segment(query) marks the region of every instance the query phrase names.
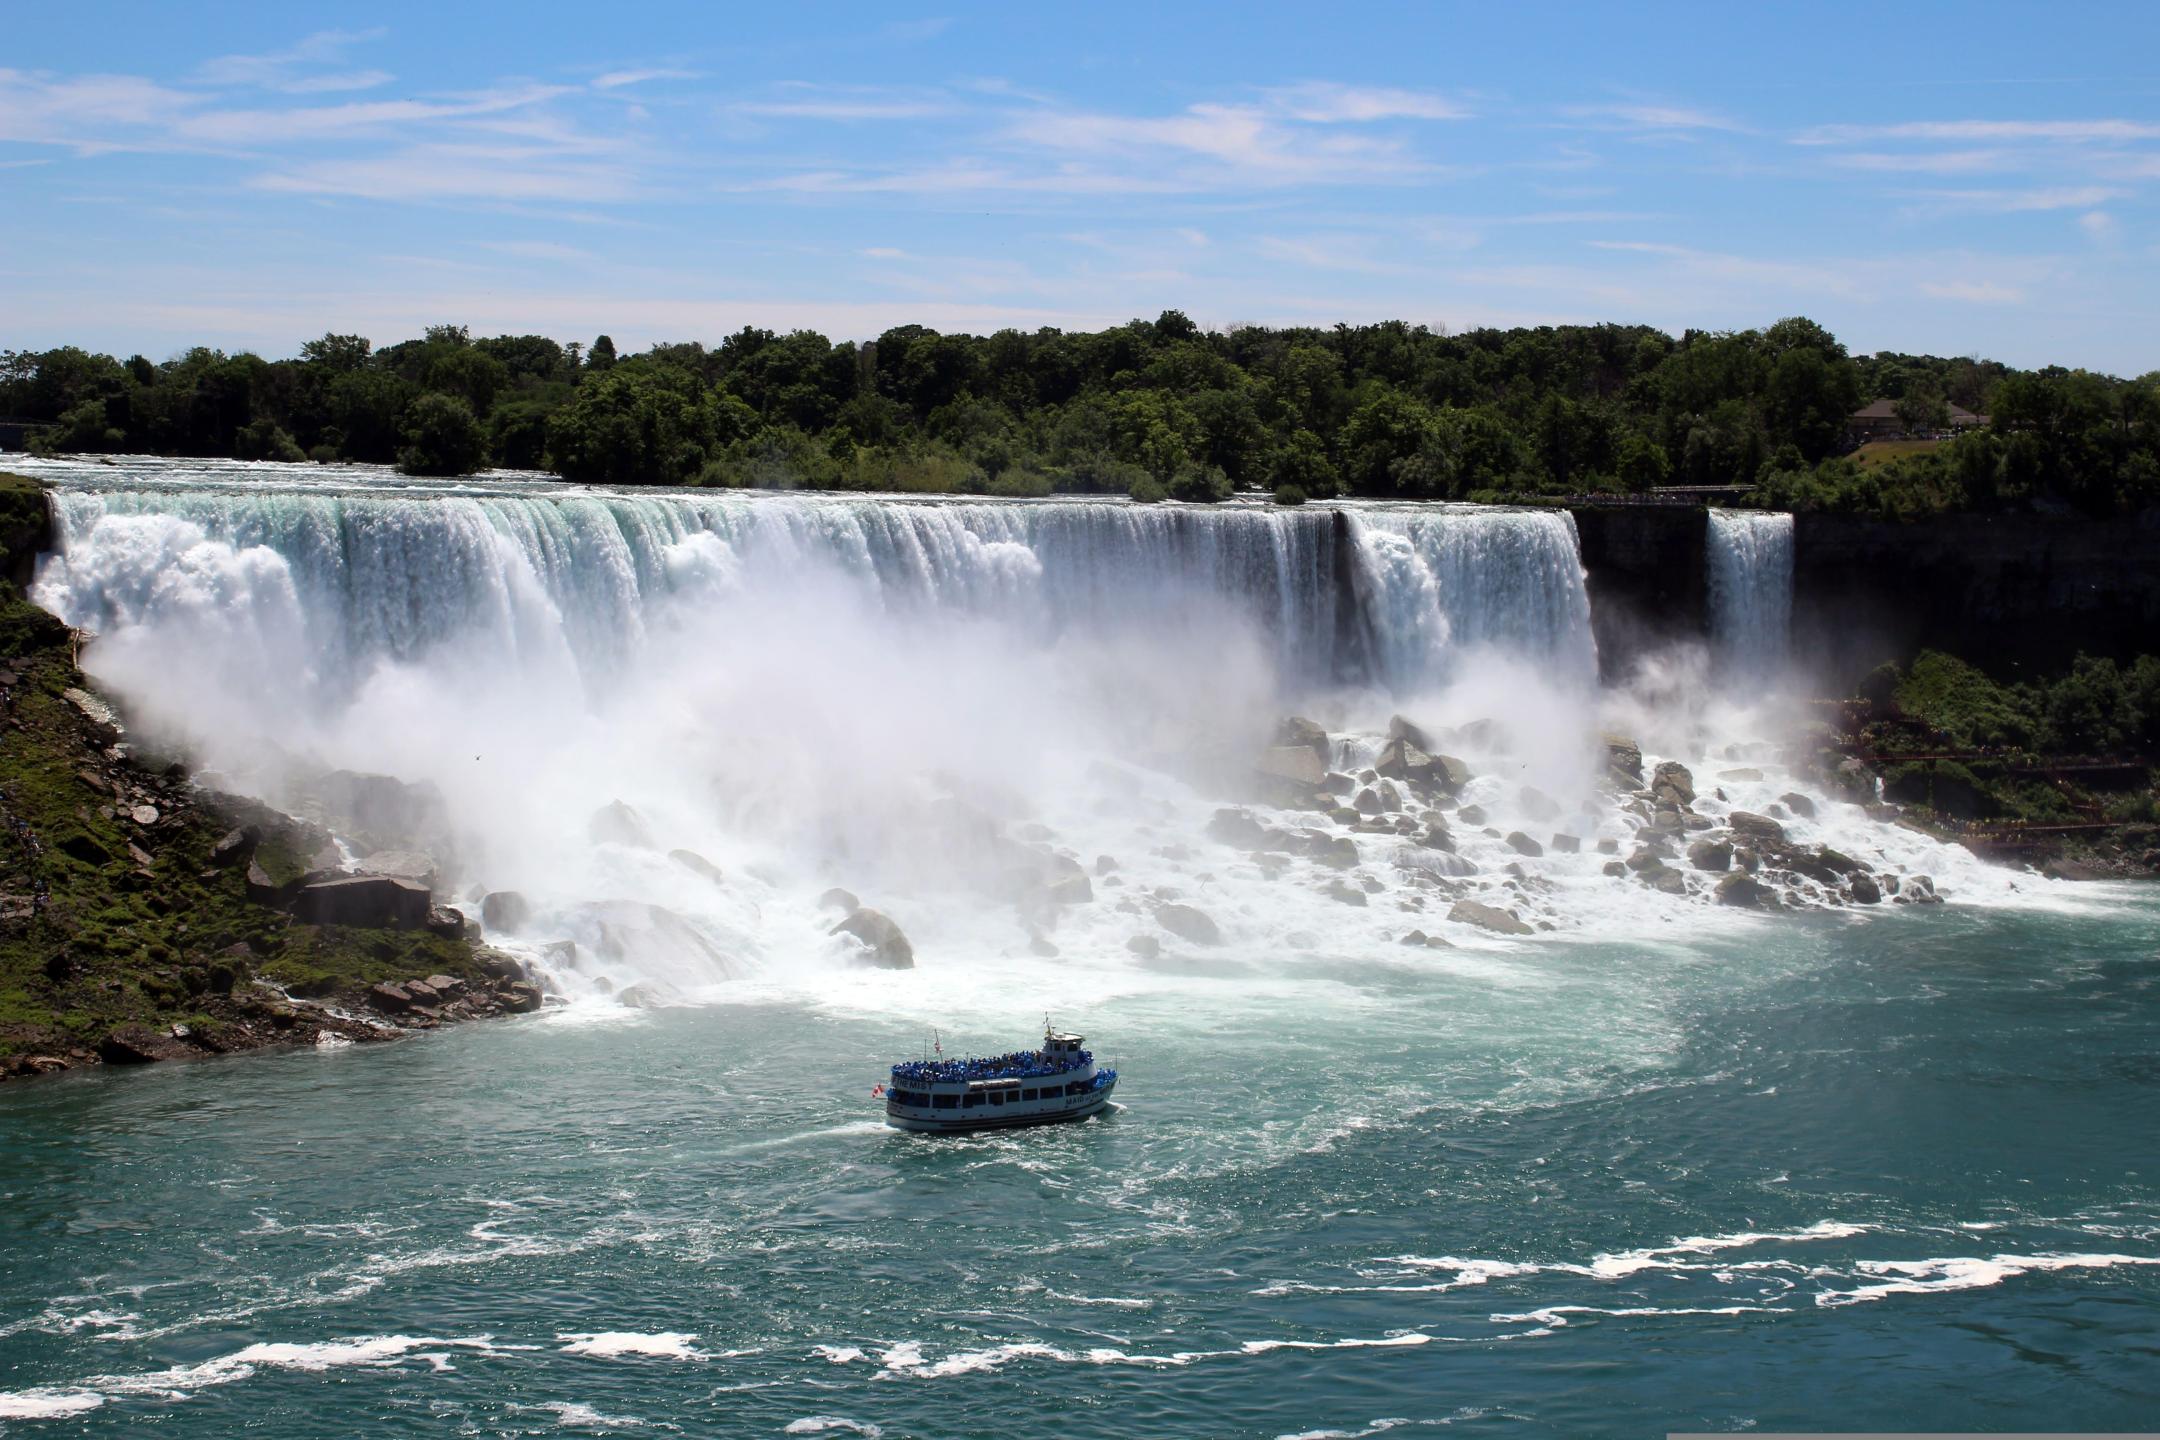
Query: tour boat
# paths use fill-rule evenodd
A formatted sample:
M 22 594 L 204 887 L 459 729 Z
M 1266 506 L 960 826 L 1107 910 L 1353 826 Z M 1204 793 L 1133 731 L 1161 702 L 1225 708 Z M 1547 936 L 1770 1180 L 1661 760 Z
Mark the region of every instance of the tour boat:
M 933 1047 L 937 1058 L 893 1064 L 889 1083 L 872 1091 L 885 1099 L 888 1124 L 906 1130 L 940 1133 L 958 1133 L 1081 1120 L 1104 1110 L 1118 1081 L 1115 1069 L 1098 1069 L 1081 1036 L 1053 1031 L 1046 1025 L 1041 1048 L 985 1058 L 943 1058 L 941 1042 Z

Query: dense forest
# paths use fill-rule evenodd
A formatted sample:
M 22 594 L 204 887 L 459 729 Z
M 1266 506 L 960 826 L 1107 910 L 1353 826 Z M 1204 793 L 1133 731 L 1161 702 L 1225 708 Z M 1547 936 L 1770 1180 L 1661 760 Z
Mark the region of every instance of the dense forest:
M 415 475 L 458 475 L 490 466 L 549 469 L 582 482 L 1040 494 L 1065 491 L 1209 501 L 1257 487 L 1286 503 L 1341 494 L 1485 500 L 1635 491 L 1668 485 L 1754 485 L 1756 504 L 1900 515 L 2058 503 L 2096 514 L 2136 512 L 2160 501 L 2160 371 L 2132 381 L 2058 368 L 2020 372 L 1992 362 L 1890 354 L 1854 357 L 1820 324 L 1794 317 L 1757 331 L 1683 334 L 1619 324 L 1445 333 L 1397 322 L 1358 327 L 1205 331 L 1176 311 L 1092 334 L 1004 331 L 981 338 L 904 325 L 864 344 L 746 328 L 717 345 L 664 344 L 624 357 L 605 334 L 586 347 L 533 335 L 474 338 L 454 325 L 378 350 L 363 336 L 327 334 L 287 361 L 199 348 L 162 363 L 62 349 L 0 353 L 0 416 L 39 423 L 32 443 L 50 451 L 394 463 Z M 1991 417 L 1986 427 L 1893 455 L 1855 453 L 1847 417 L 1874 399 L 1892 399 L 1915 430 L 1936 429 L 1952 404 Z

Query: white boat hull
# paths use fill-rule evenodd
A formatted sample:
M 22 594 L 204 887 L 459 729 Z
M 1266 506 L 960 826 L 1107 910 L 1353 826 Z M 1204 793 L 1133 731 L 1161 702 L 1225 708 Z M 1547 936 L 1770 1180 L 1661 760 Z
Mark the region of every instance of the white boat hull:
M 963 1110 L 926 1110 L 916 1107 L 901 1107 L 888 1102 L 886 1116 L 888 1125 L 913 1132 L 953 1134 L 1061 1123 L 1086 1119 L 1105 1110 L 1117 1085 L 1115 1080 L 1082 1096 L 995 1106 L 985 1105 Z

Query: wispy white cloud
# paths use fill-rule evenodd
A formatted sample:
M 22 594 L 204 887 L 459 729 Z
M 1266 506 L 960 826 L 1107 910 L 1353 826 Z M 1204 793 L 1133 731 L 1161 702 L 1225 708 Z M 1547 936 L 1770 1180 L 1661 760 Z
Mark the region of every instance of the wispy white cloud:
M 1612 103 L 1566 107 L 1564 113 L 1579 120 L 1599 122 L 1609 126 L 1648 131 L 1682 132 L 1693 131 L 1739 131 L 1745 127 L 1723 115 L 1694 106 L 1653 103 Z
M 201 144 L 236 146 L 288 146 L 297 141 L 357 136 L 432 121 L 492 116 L 533 106 L 568 92 L 565 87 L 527 85 L 444 101 L 393 100 L 298 108 L 209 110 L 186 116 L 172 123 L 171 132 L 180 139 Z
M 522 240 L 482 242 L 480 248 L 514 258 L 562 262 L 585 262 L 598 258 L 592 251 L 554 241 Z
M 203 84 L 224 87 L 256 87 L 291 93 L 321 93 L 374 88 L 395 78 L 385 71 L 372 69 L 321 72 L 313 68 L 341 62 L 347 49 L 382 36 L 382 29 L 360 32 L 329 30 L 314 33 L 285 50 L 253 55 L 228 55 L 208 61 L 197 69 L 196 78 Z
M 1319 124 L 1372 122 L 1393 119 L 1450 120 L 1467 118 L 1471 112 L 1458 102 L 1434 92 L 1320 82 L 1309 82 L 1273 89 L 1266 92 L 1270 107 L 1293 120 Z
M 612 70 L 596 76 L 591 83 L 595 89 L 610 90 L 639 85 L 657 80 L 688 80 L 700 78 L 698 72 L 680 68 L 651 67 Z
M 1917 192 L 1915 211 L 2011 214 L 2088 208 L 2121 198 L 2126 192 L 2118 188 L 2099 186 L 2059 186 L 2024 189 L 1985 189 L 1933 190 Z
M 2015 153 L 1996 149 L 1967 150 L 1936 152 L 1853 152 L 1831 156 L 1828 163 L 1844 168 L 1874 172 L 1955 175 L 1984 173 L 2016 168 L 2021 162 Z
M 250 182 L 255 188 L 282 193 L 342 196 L 392 202 L 551 201 L 598 203 L 628 199 L 636 186 L 622 168 L 611 163 L 551 155 L 527 147 L 433 142 L 416 144 L 362 157 L 305 161 L 258 175 Z
M 1877 125 L 1836 124 L 1811 127 L 1792 138 L 1797 145 L 1847 144 L 1887 140 L 1942 141 L 1964 143 L 2074 142 L 2119 142 L 2160 139 L 2160 123 L 2115 119 L 2077 120 L 1995 120 L 1919 121 Z

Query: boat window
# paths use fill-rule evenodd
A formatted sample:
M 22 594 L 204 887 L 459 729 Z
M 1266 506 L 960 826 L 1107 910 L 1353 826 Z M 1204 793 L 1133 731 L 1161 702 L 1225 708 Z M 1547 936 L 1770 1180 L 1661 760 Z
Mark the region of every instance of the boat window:
M 1023 1091 L 1020 1097 L 1023 1101 L 1035 1101 L 1039 1099 L 1040 1090 L 1034 1089 L 1028 1089 Z
M 979 1092 L 970 1092 L 963 1097 L 961 1108 L 975 1108 L 981 1105 L 983 1097 Z
M 1004 1092 L 994 1092 L 990 1094 L 989 1098 L 992 1105 L 1000 1106 L 1005 1103 L 1006 1096 Z
M 955 1108 L 958 1097 L 951 1094 L 939 1094 L 933 1096 L 931 1102 L 932 1108 L 945 1109 Z

